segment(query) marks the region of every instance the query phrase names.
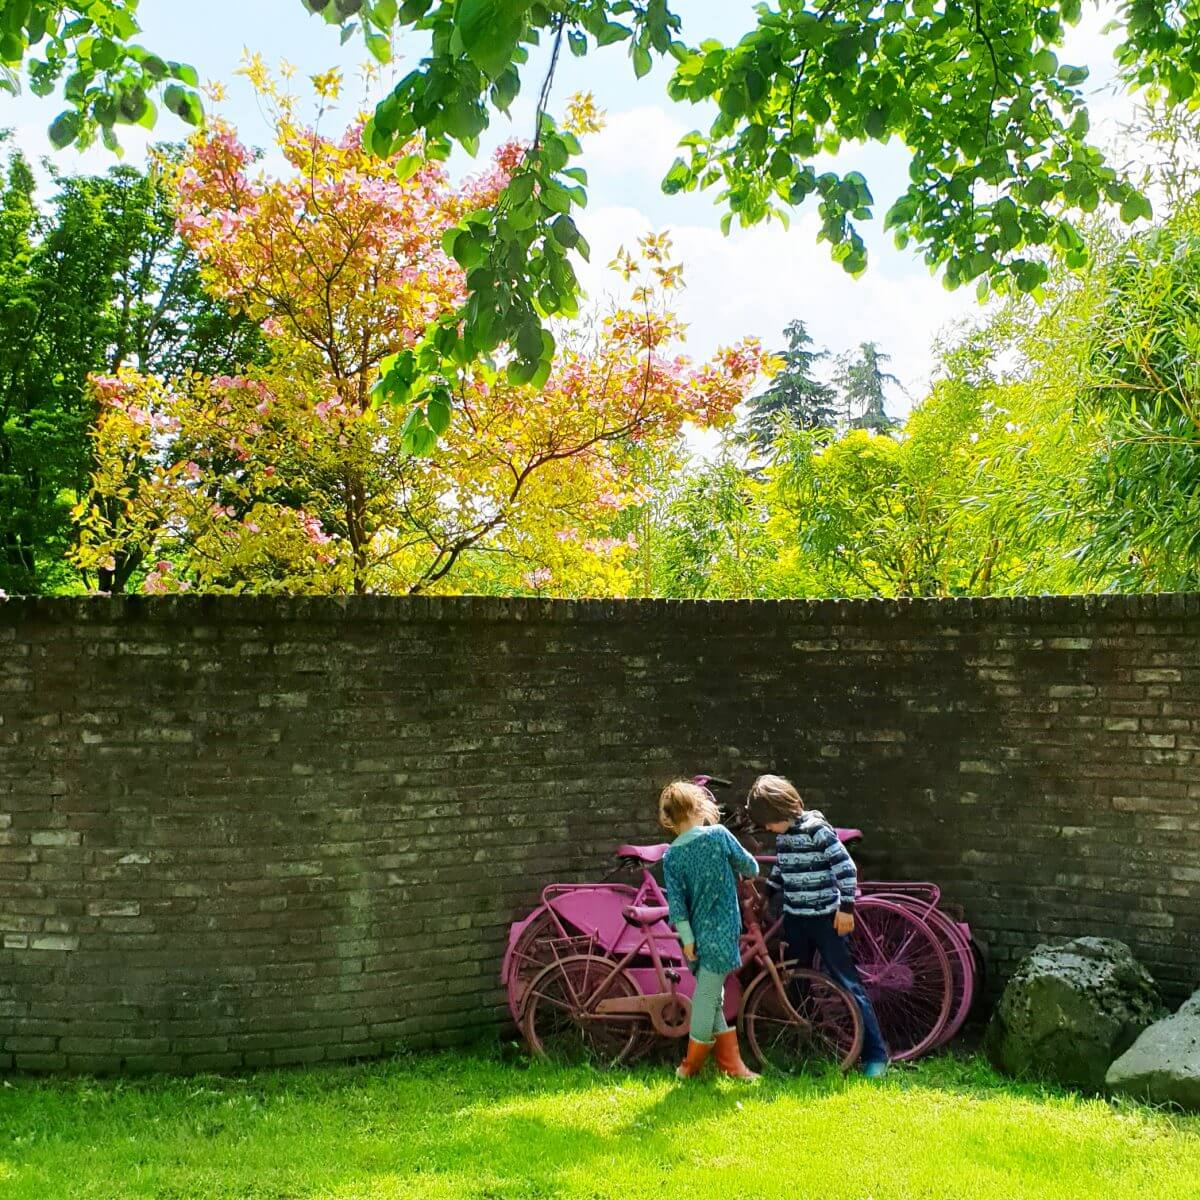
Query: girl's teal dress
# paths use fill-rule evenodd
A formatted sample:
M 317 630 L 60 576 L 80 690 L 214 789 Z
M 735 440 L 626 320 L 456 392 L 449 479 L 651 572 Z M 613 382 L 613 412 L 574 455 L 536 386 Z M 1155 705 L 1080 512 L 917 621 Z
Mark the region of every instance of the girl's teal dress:
M 694 827 L 675 839 L 664 858 L 663 871 L 671 922 L 675 927 L 683 944 L 694 943 L 697 957 L 693 967 L 724 976 L 740 966 L 739 938 L 741 930 L 741 920 L 736 888 L 736 876 L 752 877 L 758 874 L 758 863 L 723 825 Z

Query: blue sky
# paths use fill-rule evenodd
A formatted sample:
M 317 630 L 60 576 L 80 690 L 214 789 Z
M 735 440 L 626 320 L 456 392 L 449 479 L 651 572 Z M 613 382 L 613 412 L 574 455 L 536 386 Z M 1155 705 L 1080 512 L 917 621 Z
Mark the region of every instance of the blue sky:
M 977 313 L 972 289 L 948 293 L 915 255 L 895 250 L 876 222 L 864 229 L 872 262 L 864 277 L 854 281 L 828 259 L 828 247 L 815 241 L 816 215 L 809 209 L 797 214 L 788 232 L 774 224 L 722 237 L 710 195 L 663 196 L 659 184 L 682 134 L 705 123 L 705 113 L 670 103 L 665 94 L 666 65 L 635 81 L 624 47 L 615 45 L 585 59 L 563 58 L 554 96 L 559 107 L 574 90 L 591 90 L 608 117 L 605 131 L 586 140 L 583 164 L 590 172 L 590 203 L 580 223 L 594 250 L 583 277 L 594 301 L 619 288 L 605 268 L 618 247 L 646 231 L 669 229 L 685 271 L 686 289 L 677 306 L 689 329 L 688 351 L 698 356 L 745 335 L 758 335 L 772 348 L 779 346 L 781 328 L 797 316 L 807 322 L 817 342 L 836 352 L 873 339 L 887 352 L 910 397 L 919 400 L 933 365 L 932 344 L 940 328 Z M 261 52 L 270 64 L 285 57 L 306 76 L 338 65 L 349 79 L 343 107 L 347 120 L 366 93 L 356 74 L 367 56 L 359 40 L 340 47 L 336 29 L 305 13 L 298 0 L 141 0 L 142 41 L 163 55 L 194 63 L 204 79 L 227 82 L 230 95 L 220 109 L 252 144 L 269 145 L 270 132 L 247 83 L 233 76 L 245 48 Z M 747 0 L 677 0 L 689 42 L 709 36 L 734 38 L 751 26 L 753 5 Z M 835 160 L 840 170 L 859 169 L 869 178 L 880 215 L 903 186 L 906 159 L 896 147 L 849 148 Z M 44 130 L 60 106 L 53 100 L 0 96 L 0 127 L 13 126 L 19 144 L 33 157 L 51 154 Z M 1101 31 L 1115 4 L 1106 0 L 1089 11 L 1061 58 L 1092 68 L 1091 87 L 1102 88 L 1111 80 L 1109 44 Z M 53 157 L 61 171 L 104 169 L 112 159 L 98 147 L 82 155 L 71 149 Z M 1101 93 L 1093 109 L 1102 133 L 1131 108 L 1127 99 Z M 514 127 L 498 126 L 494 137 L 525 136 L 530 126 L 531 73 L 523 100 L 514 107 Z M 395 71 L 406 71 L 421 47 L 401 42 Z M 146 141 L 133 133 L 127 137 L 128 161 L 141 162 Z M 178 123 L 165 114 L 154 136 L 179 137 Z M 896 393 L 891 407 L 901 413 L 909 400 Z

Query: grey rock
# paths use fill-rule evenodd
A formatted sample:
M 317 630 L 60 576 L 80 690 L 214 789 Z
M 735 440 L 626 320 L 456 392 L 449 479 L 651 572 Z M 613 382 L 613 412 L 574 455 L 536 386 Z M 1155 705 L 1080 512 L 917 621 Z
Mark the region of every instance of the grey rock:
M 1141 1033 L 1132 1046 L 1111 1065 L 1107 1073 L 1106 1081 L 1111 1091 L 1158 1103 L 1170 1103 L 1194 1111 L 1200 1111 L 1200 989 L 1174 1014 L 1154 1023 Z
M 1145 1029 L 1164 1014 L 1154 981 L 1123 942 L 1084 936 L 1040 945 L 1022 961 L 1007 985 L 987 1031 L 985 1048 L 995 1067 L 1008 1075 L 1037 1077 L 1088 1090 L 1102 1090 L 1110 1063 L 1125 1052 Z

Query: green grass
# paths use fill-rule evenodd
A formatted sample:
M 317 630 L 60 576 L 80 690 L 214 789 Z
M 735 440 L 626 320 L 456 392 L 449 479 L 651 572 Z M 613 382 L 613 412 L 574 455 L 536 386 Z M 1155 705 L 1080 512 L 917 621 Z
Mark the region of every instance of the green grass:
M 1070 1198 L 1193 1200 L 1200 1195 L 1200 1120 L 1003 1081 L 977 1060 L 938 1059 L 895 1072 L 881 1085 L 853 1078 L 765 1081 L 753 1088 L 714 1078 L 679 1086 L 663 1067 L 616 1075 L 550 1069 L 490 1058 L 445 1055 L 350 1067 L 220 1078 L 125 1082 L 10 1080 L 0 1086 L 0 1196 L 5 1200 L 152 1197 L 162 1200 L 408 1200 L 600 1200 L 612 1197 L 862 1200 L 1066 1200 Z

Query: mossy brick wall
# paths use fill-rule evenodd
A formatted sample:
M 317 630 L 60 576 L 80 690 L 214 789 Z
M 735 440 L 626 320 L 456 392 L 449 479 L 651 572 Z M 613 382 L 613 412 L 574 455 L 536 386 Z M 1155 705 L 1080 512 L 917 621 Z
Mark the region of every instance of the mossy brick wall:
M 210 1069 L 339 1059 L 456 1040 L 500 1021 L 498 971 L 508 922 L 532 903 L 543 881 L 596 876 L 619 840 L 651 837 L 655 790 L 670 775 L 706 768 L 745 783 L 763 768 L 788 773 L 835 822 L 865 828 L 864 874 L 938 880 L 979 931 L 996 978 L 1043 936 L 1092 934 L 1125 938 L 1172 995 L 1200 983 L 1200 596 L 909 602 L 554 602 L 469 599 L 97 599 L 0 602 L 0 1067 L 36 1070 Z

